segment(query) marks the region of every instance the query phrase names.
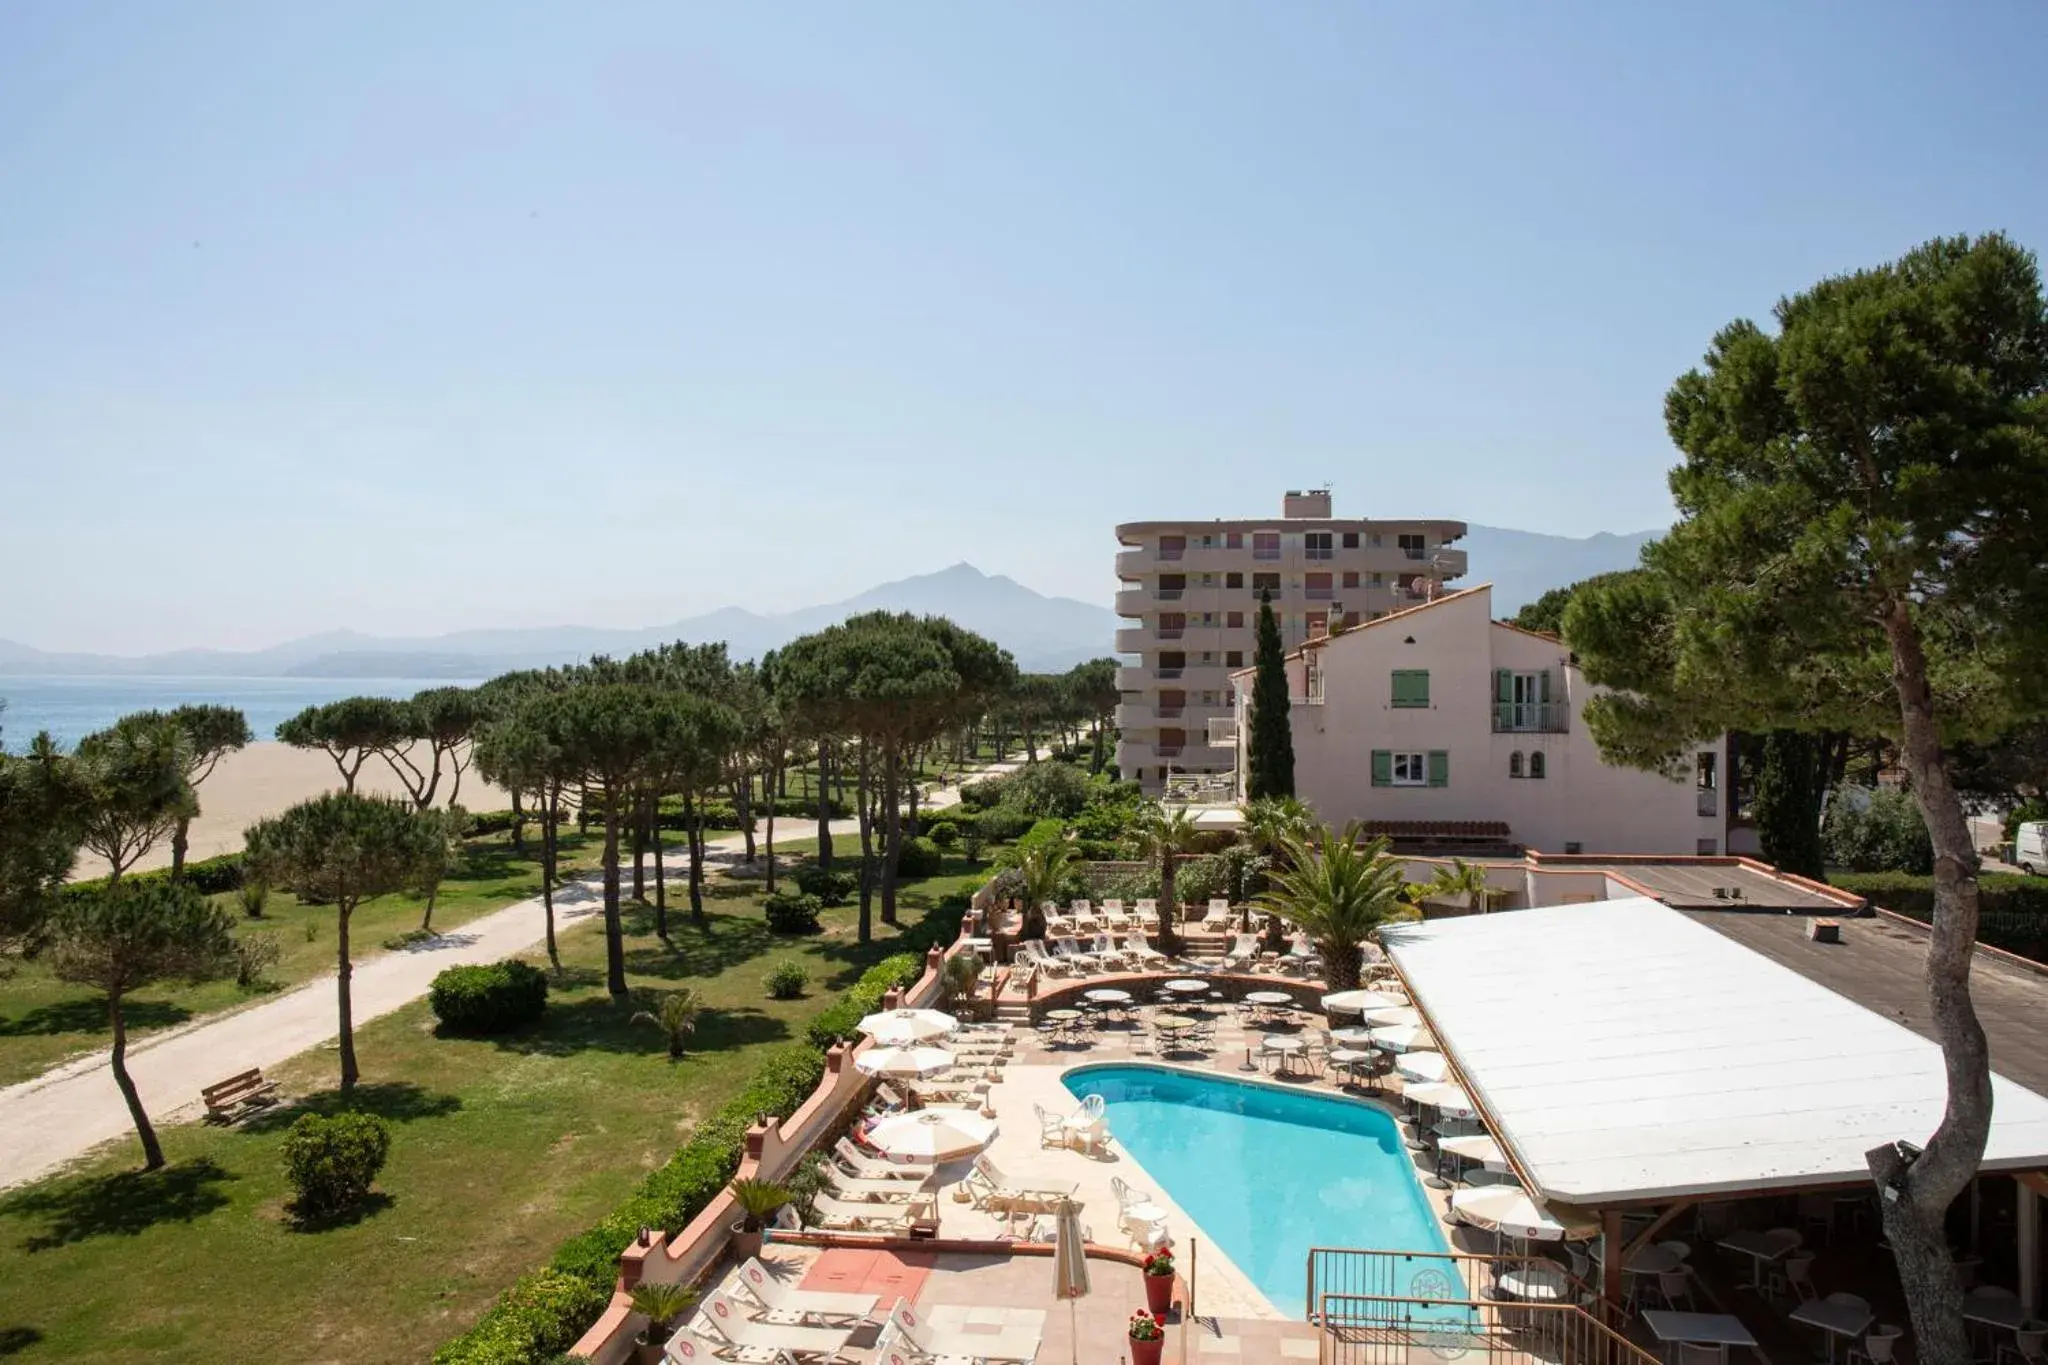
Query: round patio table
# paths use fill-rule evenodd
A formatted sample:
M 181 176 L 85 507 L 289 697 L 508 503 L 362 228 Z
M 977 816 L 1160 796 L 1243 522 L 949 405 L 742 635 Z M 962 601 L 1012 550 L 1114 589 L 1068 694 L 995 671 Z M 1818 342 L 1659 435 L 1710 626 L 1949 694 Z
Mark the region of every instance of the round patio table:
M 1131 995 L 1123 990 L 1111 988 L 1096 988 L 1084 992 L 1084 998 L 1099 1004 L 1110 1005 L 1127 1005 L 1133 1002 Z
M 1254 991 L 1246 994 L 1243 998 L 1246 1003 L 1259 1006 L 1270 1007 L 1290 1006 L 1294 1000 L 1288 993 L 1273 991 Z
M 1629 1275 L 1653 1276 L 1678 1269 L 1682 1263 L 1679 1257 L 1658 1243 L 1643 1248 L 1624 1263 L 1623 1270 Z M 1604 1266 L 1604 1238 L 1595 1240 L 1589 1248 L 1592 1262 Z
M 1503 1273 L 1496 1279 L 1499 1289 L 1512 1297 L 1529 1302 L 1556 1302 L 1564 1299 L 1568 1291 L 1568 1280 L 1563 1271 L 1541 1267 L 1530 1267 Z
M 1082 1018 L 1081 1011 L 1069 1008 L 1059 1008 L 1046 1011 L 1045 1017 L 1049 1020 L 1062 1023 L 1071 1023 Z
M 1187 1016 L 1164 1014 L 1153 1019 L 1154 1029 L 1162 1033 L 1175 1034 L 1190 1031 L 1198 1026 L 1199 1021 Z
M 1332 1031 L 1331 1037 L 1334 1042 L 1351 1048 L 1364 1049 L 1372 1048 L 1373 1043 L 1372 1028 L 1345 1028 Z
M 1173 979 L 1165 983 L 1165 989 L 1174 993 L 1186 995 L 1206 994 L 1211 988 L 1211 983 L 1205 980 L 1192 978 Z
M 1283 1073 L 1290 1070 L 1297 1059 L 1305 1059 L 1305 1041 L 1301 1038 L 1288 1035 L 1267 1035 L 1262 1040 L 1260 1051 L 1264 1053 L 1277 1053 L 1280 1059 L 1280 1069 Z

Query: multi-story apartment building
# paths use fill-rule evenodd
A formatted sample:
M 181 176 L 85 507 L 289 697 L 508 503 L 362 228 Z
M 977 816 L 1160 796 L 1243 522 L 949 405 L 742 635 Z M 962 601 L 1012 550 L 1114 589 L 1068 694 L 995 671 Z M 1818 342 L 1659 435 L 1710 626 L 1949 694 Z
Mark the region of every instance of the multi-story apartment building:
M 1287 491 L 1280 516 L 1260 519 L 1130 523 L 1119 526 L 1117 613 L 1133 622 L 1118 631 L 1120 705 L 1116 762 L 1120 775 L 1156 792 L 1170 776 L 1228 774 L 1234 761 L 1226 734 L 1234 700 L 1231 672 L 1251 664 L 1261 593 L 1269 593 L 1288 649 L 1342 624 L 1352 626 L 1428 600 L 1466 570 L 1465 553 L 1449 547 L 1467 531 L 1462 521 L 1334 519 L 1329 490 Z
M 1584 705 L 1595 694 L 1560 641 L 1492 620 L 1490 588 L 1482 583 L 1332 637 L 1309 640 L 1287 657 L 1296 796 L 1336 829 L 1356 819 L 1373 828 L 1422 836 L 1480 824 L 1501 829 L 1504 840 L 1546 853 L 1720 855 L 1728 852 L 1728 812 L 1722 799 L 1727 748 L 1724 736 L 1696 744 L 1679 771 L 1668 775 L 1614 766 L 1604 760 L 1584 720 Z M 1237 797 L 1243 796 L 1251 675 L 1248 669 L 1236 678 Z

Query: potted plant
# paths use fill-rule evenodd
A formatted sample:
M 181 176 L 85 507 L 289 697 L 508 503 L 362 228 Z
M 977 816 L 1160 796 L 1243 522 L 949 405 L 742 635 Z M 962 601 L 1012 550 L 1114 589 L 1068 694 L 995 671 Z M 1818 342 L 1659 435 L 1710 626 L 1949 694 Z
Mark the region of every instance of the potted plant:
M 636 1358 L 641 1365 L 660 1365 L 668 1339 L 674 1332 L 676 1320 L 681 1317 L 696 1303 L 696 1292 L 679 1284 L 642 1281 L 631 1293 L 632 1310 L 647 1317 L 648 1325 L 636 1338 Z
M 1171 1251 L 1163 1247 L 1145 1256 L 1142 1267 L 1149 1311 L 1155 1318 L 1162 1317 L 1169 1311 L 1172 1301 L 1174 1278 L 1176 1267 Z
M 762 1231 L 768 1220 L 794 1199 L 789 1187 L 774 1182 L 750 1178 L 734 1181 L 731 1189 L 743 1216 L 732 1228 L 733 1254 L 743 1259 L 759 1255 L 762 1244 Z
M 958 1013 L 978 1013 L 973 1004 L 983 965 L 978 957 L 970 952 L 962 952 L 946 959 L 941 977 L 941 986 L 946 1008 Z M 965 1011 L 960 1008 L 961 1002 L 969 1002 Z
M 1128 1329 L 1132 1365 L 1160 1365 L 1163 1351 L 1164 1331 L 1159 1319 L 1146 1309 L 1139 1309 L 1131 1316 Z

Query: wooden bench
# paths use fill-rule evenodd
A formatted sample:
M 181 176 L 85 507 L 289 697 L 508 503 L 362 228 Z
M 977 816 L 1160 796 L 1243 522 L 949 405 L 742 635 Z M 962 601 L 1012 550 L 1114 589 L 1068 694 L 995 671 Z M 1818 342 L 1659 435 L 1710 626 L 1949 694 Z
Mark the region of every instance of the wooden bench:
M 251 1110 L 274 1103 L 278 1083 L 265 1079 L 260 1068 L 253 1068 L 202 1089 L 202 1095 L 207 1111 L 207 1121 L 225 1123 L 234 1122 Z

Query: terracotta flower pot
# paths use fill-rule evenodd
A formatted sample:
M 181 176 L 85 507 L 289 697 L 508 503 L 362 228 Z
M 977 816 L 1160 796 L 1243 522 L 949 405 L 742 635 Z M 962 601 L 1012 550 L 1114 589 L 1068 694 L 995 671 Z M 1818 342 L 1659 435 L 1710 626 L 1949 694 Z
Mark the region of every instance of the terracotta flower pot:
M 1172 1302 L 1174 1279 L 1172 1275 L 1148 1275 L 1143 1276 L 1149 1311 L 1156 1317 L 1162 1317 L 1168 1312 Z
M 763 1235 L 760 1229 L 747 1230 L 743 1221 L 734 1223 L 731 1227 L 731 1248 L 735 1257 L 741 1260 L 759 1256 L 763 1242 Z
M 1165 1343 L 1163 1338 L 1148 1340 L 1130 1339 L 1128 1343 L 1131 1355 L 1131 1365 L 1161 1365 L 1163 1350 Z

